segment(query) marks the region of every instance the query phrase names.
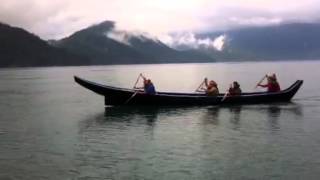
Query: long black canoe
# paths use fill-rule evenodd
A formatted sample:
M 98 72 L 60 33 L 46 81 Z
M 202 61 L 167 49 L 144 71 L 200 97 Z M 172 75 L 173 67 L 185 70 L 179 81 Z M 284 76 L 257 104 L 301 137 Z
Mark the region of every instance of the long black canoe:
M 157 106 L 186 105 L 212 105 L 235 104 L 256 104 L 263 103 L 284 102 L 289 102 L 299 89 L 303 83 L 303 80 L 298 80 L 289 87 L 279 92 L 275 92 L 271 93 L 267 92 L 258 92 L 242 93 L 241 95 L 233 96 L 229 96 L 223 100 L 224 94 L 220 94 L 216 96 L 208 96 L 204 94 L 196 93 L 182 93 L 162 92 L 158 92 L 154 95 L 147 94 L 142 92 L 137 92 L 132 89 L 119 88 L 100 84 L 83 79 L 76 76 L 74 78 L 77 83 L 86 88 L 96 93 L 105 97 L 105 105 L 153 105 Z

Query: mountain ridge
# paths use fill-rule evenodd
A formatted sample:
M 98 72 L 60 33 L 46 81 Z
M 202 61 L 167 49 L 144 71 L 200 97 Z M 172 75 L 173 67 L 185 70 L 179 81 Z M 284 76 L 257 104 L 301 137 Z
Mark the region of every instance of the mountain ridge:
M 86 61 L 86 59 L 63 49 L 50 46 L 47 42 L 42 40 L 37 36 L 21 28 L 13 27 L 4 23 L 0 23 L 0 67 L 14 67 L 37 66 L 53 66 L 68 65 L 72 65 L 80 59 L 83 61 Z M 87 64 L 85 63 L 80 65 Z
M 93 59 L 94 62 L 98 63 L 105 60 L 105 64 L 119 64 L 152 63 L 166 63 L 189 62 L 197 60 L 200 62 L 209 62 L 213 60 L 210 57 L 201 53 L 190 51 L 179 51 L 169 47 L 157 39 L 150 38 L 141 34 L 139 36 L 126 31 L 115 30 L 115 23 L 111 21 L 105 21 L 103 22 L 89 27 L 76 32 L 70 36 L 62 39 L 57 42 L 55 46 L 67 49 L 71 52 L 75 53 L 79 53 L 84 56 Z M 122 40 L 110 37 L 111 34 L 122 36 Z
M 316 59 L 320 58 L 320 37 L 317 32 L 320 32 L 320 23 L 286 23 L 288 24 L 283 24 L 271 26 L 257 27 L 247 27 L 236 29 L 220 32 L 198 34 L 197 36 L 202 38 L 207 37 L 214 38 L 222 34 L 226 35 L 227 40 L 224 46 L 224 50 L 221 52 L 222 58 L 228 56 L 237 56 L 233 59 L 242 58 L 272 60 L 290 59 L 294 60 L 301 59 Z
M 223 46 L 221 50 L 199 46 L 185 50 L 177 50 L 169 46 L 158 39 L 148 34 L 119 30 L 116 27 L 116 23 L 112 21 L 105 21 L 80 30 L 67 37 L 57 40 L 52 40 L 46 41 L 37 36 L 21 28 L 14 27 L 0 22 L 0 67 L 53 66 L 88 65 L 131 64 L 183 63 L 219 62 L 232 61 L 245 61 L 278 60 L 289 59 L 293 60 L 310 59 L 320 59 L 320 37 L 317 33 L 320 32 L 320 23 L 298 23 L 282 24 L 275 26 L 253 27 L 249 27 L 217 32 L 213 31 L 204 33 L 195 34 L 195 38 L 208 38 L 213 41 L 216 38 L 222 35 L 226 36 Z

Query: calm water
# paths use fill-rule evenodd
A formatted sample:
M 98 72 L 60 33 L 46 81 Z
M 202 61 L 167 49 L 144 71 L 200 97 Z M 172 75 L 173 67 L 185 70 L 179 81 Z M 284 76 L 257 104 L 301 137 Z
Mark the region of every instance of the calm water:
M 183 180 L 190 179 L 320 179 L 320 85 L 318 81 L 320 61 L 308 62 L 283 62 L 212 64 L 151 65 L 35 68 L 0 69 L 0 179 L 161 179 Z M 111 85 L 131 88 L 140 72 L 153 79 L 157 90 L 193 92 L 205 76 L 218 82 L 222 93 L 233 80 L 239 80 L 244 91 L 252 91 L 255 84 L 265 73 L 276 72 L 283 89 L 298 79 L 306 80 L 303 86 L 291 103 L 262 105 L 248 105 L 228 107 L 172 107 L 168 108 L 132 107 L 114 107 L 104 108 L 103 98 L 81 87 L 73 82 L 73 75 L 78 75 L 87 79 Z

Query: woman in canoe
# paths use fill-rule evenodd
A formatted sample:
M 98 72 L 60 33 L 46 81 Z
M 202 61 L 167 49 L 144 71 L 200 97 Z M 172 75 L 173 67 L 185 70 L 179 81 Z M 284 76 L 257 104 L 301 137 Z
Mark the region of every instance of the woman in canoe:
M 143 88 L 145 92 L 145 93 L 150 94 L 156 94 L 156 91 L 154 86 L 151 80 L 149 79 L 148 79 L 141 74 L 140 74 L 143 79 L 143 83 L 144 87 Z
M 259 83 L 258 86 L 265 88 L 267 88 L 267 91 L 270 92 L 279 92 L 281 90 L 275 74 L 273 74 L 270 76 L 266 75 L 267 80 L 267 84 L 263 84 Z
M 227 97 L 232 96 L 240 95 L 242 92 L 242 90 L 240 88 L 240 84 L 236 81 L 235 81 L 231 84 L 230 85 L 230 86 L 228 90 L 225 94 L 221 101 L 223 102 Z
M 240 84 L 236 81 L 234 81 L 230 87 L 228 91 L 229 95 L 233 96 L 234 95 L 239 95 L 243 92 L 242 91 L 240 87 Z
M 204 81 L 206 88 L 205 90 L 206 94 L 212 96 L 217 95 L 219 94 L 219 90 L 216 82 L 212 80 L 209 81 L 209 83 L 207 78 L 205 78 Z

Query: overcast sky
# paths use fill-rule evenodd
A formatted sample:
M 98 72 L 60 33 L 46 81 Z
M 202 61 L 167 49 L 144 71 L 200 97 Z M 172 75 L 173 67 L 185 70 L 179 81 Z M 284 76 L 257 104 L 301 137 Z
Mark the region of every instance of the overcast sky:
M 106 20 L 111 20 L 116 21 L 119 29 L 144 31 L 156 36 L 172 32 L 192 32 L 221 30 L 240 26 L 277 24 L 285 22 L 317 22 L 320 18 L 320 0 L 304 0 L 300 1 L 288 0 L 1 0 L 0 7 L 0 21 L 14 26 L 18 26 L 26 29 L 36 34 L 45 39 L 60 38 L 69 35 L 75 31 L 93 24 Z

